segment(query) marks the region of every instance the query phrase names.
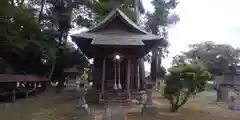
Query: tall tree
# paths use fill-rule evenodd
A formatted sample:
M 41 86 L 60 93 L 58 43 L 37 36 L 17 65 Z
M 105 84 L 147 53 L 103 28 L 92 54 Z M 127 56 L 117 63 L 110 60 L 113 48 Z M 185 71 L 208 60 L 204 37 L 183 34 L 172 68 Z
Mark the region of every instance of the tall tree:
M 238 48 L 234 48 L 233 46 L 226 44 L 217 44 L 213 42 L 209 41 L 204 42 L 195 44 L 189 45 L 190 50 L 182 54 L 185 56 L 185 60 L 190 61 L 201 61 L 205 67 L 209 69 L 209 70 L 212 74 L 217 75 L 223 73 L 232 71 L 231 67 L 232 67 L 236 68 L 240 62 L 240 49 Z
M 0 17 L 1 15 L 0 24 L 0 30 L 2 34 L 0 44 L 0 56 L 8 63 L 15 73 L 33 74 L 40 75 L 45 75 L 49 70 L 49 65 L 57 65 L 57 67 L 63 69 L 67 67 L 71 67 L 72 64 L 85 64 L 86 58 L 78 51 L 76 55 L 73 49 L 72 51 L 67 43 L 67 38 L 68 32 L 71 26 L 72 13 L 72 9 L 78 7 L 70 0 L 4 0 L 0 2 Z M 79 58 L 77 63 L 73 58 L 74 55 Z M 53 66 L 51 72 L 57 72 Z M 63 65 L 62 59 L 66 60 Z M 64 58 L 66 55 L 68 59 Z M 62 74 L 59 73 L 58 76 Z
M 156 75 L 159 68 L 160 71 L 161 65 L 161 60 L 163 56 L 164 58 L 164 53 L 166 53 L 168 52 L 166 48 L 168 47 L 168 45 L 167 38 L 168 40 L 167 33 L 167 28 L 169 24 L 171 24 L 175 23 L 179 21 L 179 19 L 178 15 L 174 14 L 170 14 L 170 10 L 176 8 L 177 2 L 176 0 L 164 1 L 166 0 L 153 0 L 152 3 L 153 7 L 154 5 L 155 11 L 152 13 L 147 13 L 146 15 L 147 21 L 145 24 L 145 29 L 148 31 L 153 33 L 154 34 L 162 35 L 164 38 L 165 42 L 163 43 L 156 44 L 156 45 L 152 51 L 151 60 L 151 79 L 154 81 L 156 81 L 157 75 Z M 150 58 L 149 56 L 148 58 Z

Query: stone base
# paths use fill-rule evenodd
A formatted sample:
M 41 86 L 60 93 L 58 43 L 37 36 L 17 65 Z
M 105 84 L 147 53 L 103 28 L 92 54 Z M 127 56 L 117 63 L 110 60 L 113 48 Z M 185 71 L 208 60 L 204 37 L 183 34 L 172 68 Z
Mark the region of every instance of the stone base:
M 124 113 L 124 111 L 121 105 L 119 104 L 121 103 L 107 103 L 109 104 L 105 104 L 105 110 L 102 120 L 126 120 Z
M 156 116 L 158 113 L 158 109 L 159 108 L 155 107 L 156 106 L 152 104 L 150 105 L 145 105 L 142 107 L 142 111 L 141 112 L 143 116 Z
M 73 113 L 75 117 L 76 116 L 88 116 L 90 114 L 90 110 L 87 105 L 86 103 L 85 105 L 77 106 L 76 107 Z
M 98 104 L 99 102 L 99 91 L 94 89 L 91 89 L 87 91 L 86 98 L 87 103 Z

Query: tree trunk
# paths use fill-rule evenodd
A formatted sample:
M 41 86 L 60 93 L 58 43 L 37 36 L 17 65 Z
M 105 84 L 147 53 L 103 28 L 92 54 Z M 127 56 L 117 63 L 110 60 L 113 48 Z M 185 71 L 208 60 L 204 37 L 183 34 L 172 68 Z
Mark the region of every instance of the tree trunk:
M 41 6 L 40 11 L 38 17 L 38 22 L 41 23 L 43 10 L 44 6 L 45 0 L 41 0 Z
M 156 75 L 157 71 L 157 53 L 156 49 L 153 49 L 152 53 L 152 57 L 151 68 L 151 79 L 152 81 L 156 81 L 157 77 Z
M 64 84 L 65 80 L 63 74 L 63 70 L 59 71 L 61 72 L 60 76 L 58 78 L 58 83 L 56 91 L 56 93 L 61 93 L 61 92 L 64 88 Z
M 170 111 L 173 112 L 177 112 L 179 109 L 181 107 L 186 103 L 188 99 L 191 94 L 191 92 L 188 92 L 183 95 L 185 95 L 183 100 L 180 99 L 180 97 L 181 93 L 179 91 L 179 94 L 175 97 L 177 97 L 176 100 L 177 98 L 176 102 L 174 102 L 174 98 L 172 97 L 170 100 L 171 106 Z
M 54 70 L 55 70 L 56 63 L 56 59 L 52 66 L 48 77 L 48 85 L 50 85 L 50 84 Z
M 174 105 L 172 106 L 171 107 L 170 112 L 177 112 L 178 111 L 180 107 L 178 105 Z

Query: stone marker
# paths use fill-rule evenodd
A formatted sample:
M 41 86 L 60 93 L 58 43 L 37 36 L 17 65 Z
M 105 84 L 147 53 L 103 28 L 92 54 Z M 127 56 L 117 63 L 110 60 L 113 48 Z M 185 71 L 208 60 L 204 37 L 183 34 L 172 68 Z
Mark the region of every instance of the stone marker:
M 105 106 L 105 110 L 102 120 L 126 120 L 125 117 L 124 113 L 123 108 L 122 108 L 120 103 L 106 103 Z
M 85 95 L 84 82 L 77 82 L 76 93 L 77 101 L 76 99 L 76 104 L 74 112 L 75 117 L 76 116 L 88 116 L 90 112 L 90 108 L 89 110 L 87 103 L 86 105 Z
M 147 90 L 146 91 L 147 97 L 146 101 L 143 105 L 142 110 L 142 115 L 145 116 L 145 115 L 150 116 L 148 115 L 152 116 L 155 116 L 156 115 L 158 111 L 157 107 L 153 104 L 152 97 L 152 85 L 154 84 L 149 83 L 147 86 Z
M 229 109 L 235 111 L 240 111 L 240 105 L 239 96 L 235 93 L 237 95 L 233 95 L 232 98 L 232 100 L 230 104 L 229 105 Z

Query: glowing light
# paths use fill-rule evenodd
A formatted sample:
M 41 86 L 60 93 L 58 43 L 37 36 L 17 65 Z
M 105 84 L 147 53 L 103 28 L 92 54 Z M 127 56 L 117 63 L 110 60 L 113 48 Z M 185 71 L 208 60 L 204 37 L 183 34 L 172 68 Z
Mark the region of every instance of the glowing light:
M 119 57 L 121 56 L 117 55 L 114 57 L 118 60 L 121 58 Z

